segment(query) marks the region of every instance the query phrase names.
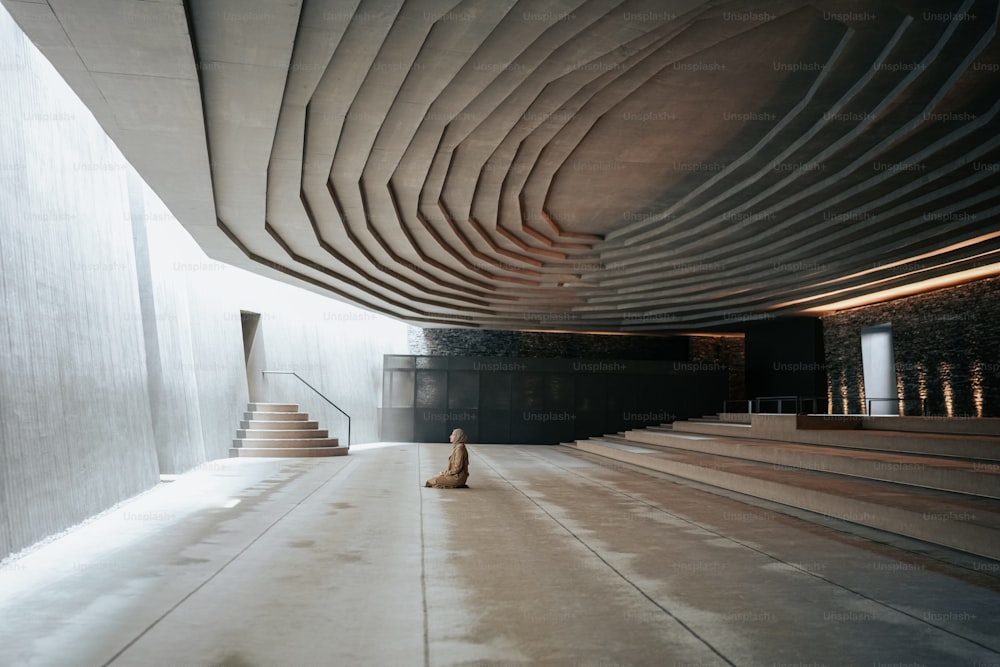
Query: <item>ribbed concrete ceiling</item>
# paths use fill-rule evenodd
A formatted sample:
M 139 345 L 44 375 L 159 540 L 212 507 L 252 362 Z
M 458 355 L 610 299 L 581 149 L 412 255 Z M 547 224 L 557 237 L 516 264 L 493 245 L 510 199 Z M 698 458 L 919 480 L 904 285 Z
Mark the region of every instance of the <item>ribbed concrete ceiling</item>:
M 906 1 L 872 2 L 533 1 L 267 0 L 3 0 L 4 4 L 78 92 L 128 157 L 211 256 L 419 324 L 596 331 L 710 331 L 1000 262 L 1000 47 L 997 40 L 998 0 L 937 1 L 931 10 Z

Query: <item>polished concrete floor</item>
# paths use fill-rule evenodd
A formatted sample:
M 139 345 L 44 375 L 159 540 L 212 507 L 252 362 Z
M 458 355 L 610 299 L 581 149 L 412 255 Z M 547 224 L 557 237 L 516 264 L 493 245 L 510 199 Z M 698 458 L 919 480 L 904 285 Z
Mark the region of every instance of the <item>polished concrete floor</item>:
M 924 553 L 817 524 L 561 447 L 472 445 L 470 489 L 425 489 L 421 482 L 444 467 L 451 445 L 403 443 L 353 447 L 350 456 L 330 459 L 235 459 L 210 462 L 0 565 L 0 665 L 280 667 L 354 665 L 739 665 L 1000 666 L 1000 563 L 940 559 L 931 548 Z

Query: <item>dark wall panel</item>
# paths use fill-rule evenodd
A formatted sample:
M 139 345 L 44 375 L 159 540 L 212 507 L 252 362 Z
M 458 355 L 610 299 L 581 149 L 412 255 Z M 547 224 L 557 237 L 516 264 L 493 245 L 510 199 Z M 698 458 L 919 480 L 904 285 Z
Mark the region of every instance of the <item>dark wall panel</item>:
M 494 443 L 513 442 L 511 437 L 510 410 L 491 409 L 482 409 L 481 414 L 480 427 L 478 437 L 475 441 L 480 442 Z
M 512 377 L 511 390 L 511 409 L 528 412 L 542 410 L 544 406 L 544 378 L 541 373 L 533 372 L 526 372 L 521 374 L 517 374 Z
M 480 378 L 480 398 L 483 409 L 500 410 L 507 411 L 511 405 L 511 375 L 507 373 L 481 373 Z
M 416 370 L 416 408 L 446 408 L 448 404 L 448 372 L 441 370 Z
M 473 409 L 479 407 L 480 399 L 480 387 L 479 374 L 473 371 L 465 371 L 455 370 L 448 375 L 448 409 Z
M 414 412 L 414 441 L 421 442 L 447 442 L 449 433 L 452 428 L 458 427 L 458 418 L 465 417 L 464 422 L 473 421 L 468 414 L 452 414 L 449 410 L 439 409 L 425 409 L 417 408 Z
M 383 405 L 392 405 L 400 408 L 404 407 L 408 408 L 413 407 L 414 393 L 414 371 L 386 371 L 383 386 Z
M 817 318 L 791 317 L 753 323 L 746 332 L 746 370 L 747 398 L 768 396 L 795 396 L 812 398 L 825 395 L 827 386 L 821 321 Z
M 725 368 L 680 362 L 648 361 L 443 357 L 387 355 L 383 372 L 390 387 L 385 392 L 382 431 L 386 440 L 402 440 L 407 432 L 418 442 L 446 442 L 452 428 L 464 428 L 473 443 L 556 443 L 719 411 L 728 391 L 728 374 Z M 405 388 L 412 386 L 412 396 L 405 395 Z

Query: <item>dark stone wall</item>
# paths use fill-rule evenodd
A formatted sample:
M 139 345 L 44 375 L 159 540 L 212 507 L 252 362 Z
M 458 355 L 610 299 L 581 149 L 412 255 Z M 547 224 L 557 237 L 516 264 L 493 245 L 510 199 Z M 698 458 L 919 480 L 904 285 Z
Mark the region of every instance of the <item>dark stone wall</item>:
M 728 400 L 745 400 L 747 396 L 746 387 L 745 356 L 745 338 L 741 336 L 693 336 L 689 338 L 690 361 L 699 364 L 720 364 L 728 371 Z
M 647 336 L 579 334 L 468 329 L 430 328 L 425 329 L 413 328 L 410 332 L 410 353 L 415 355 L 444 356 L 597 359 L 619 359 L 673 361 L 689 361 L 688 337 L 683 336 Z
M 706 370 L 726 370 L 728 374 L 727 394 L 719 399 L 745 399 L 744 342 L 743 336 L 662 336 L 574 334 L 465 329 L 411 328 L 409 334 L 409 350 L 412 355 L 437 356 L 597 359 L 662 361 L 697 363 Z
M 828 395 L 833 413 L 860 413 L 863 405 L 863 376 L 860 333 L 865 326 L 892 323 L 898 394 L 903 400 L 905 414 L 920 414 L 922 402 L 927 414 L 941 416 L 1000 417 L 1000 278 L 991 278 L 932 292 L 841 312 L 822 318 L 828 379 Z

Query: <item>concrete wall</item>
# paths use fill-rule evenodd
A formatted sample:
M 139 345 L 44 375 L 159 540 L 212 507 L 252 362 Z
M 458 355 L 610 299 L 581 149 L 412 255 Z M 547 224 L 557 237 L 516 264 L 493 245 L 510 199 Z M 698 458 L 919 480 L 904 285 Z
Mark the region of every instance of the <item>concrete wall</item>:
M 157 483 L 158 469 L 148 396 L 143 331 L 129 216 L 125 162 L 109 139 L 94 130 L 89 112 L 71 94 L 7 15 L 0 9 L 0 194 L 0 504 L 0 558 Z
M 406 326 L 315 294 L 209 260 L 117 150 L 87 110 L 0 7 L 0 183 L 0 436 L 0 559 L 157 484 L 161 473 L 178 473 L 227 454 L 249 397 L 240 310 L 261 312 L 261 347 L 268 364 L 298 371 L 353 415 L 355 443 L 378 438 L 377 414 L 382 392 L 382 355 L 407 352 Z M 299 402 L 336 435 L 343 436 L 338 414 L 288 378 L 261 380 L 268 401 Z
M 259 314 L 255 351 L 260 370 L 293 371 L 351 416 L 353 443 L 378 441 L 378 409 L 382 391 L 382 355 L 407 351 L 407 326 L 400 322 L 209 259 L 145 184 L 132 184 L 141 190 L 142 211 L 133 210 L 133 219 L 142 219 L 150 248 L 151 306 L 145 307 L 147 362 L 150 369 L 152 414 L 163 473 L 185 470 L 202 461 L 226 456 L 249 398 L 251 381 L 255 384 L 254 401 L 297 403 L 335 437 L 347 438 L 346 419 L 304 383 L 292 376 L 255 373 L 248 378 L 241 312 Z
M 208 259 L 151 190 L 135 174 L 128 180 L 133 207 L 130 212 L 136 241 L 137 266 L 148 267 L 148 286 L 143 271 L 139 272 L 151 411 L 161 473 L 177 473 L 209 460 L 226 457 L 248 397 L 239 308 L 240 292 L 233 287 L 235 269 Z
M 351 417 L 352 444 L 379 441 L 379 409 L 382 392 L 382 360 L 384 354 L 398 354 L 407 352 L 407 325 L 309 292 L 272 283 L 267 295 L 255 289 L 243 295 L 241 307 L 260 314 L 257 344 L 262 346 L 263 364 L 267 370 L 294 372 Z M 295 376 L 266 374 L 261 385 L 261 401 L 297 403 L 334 436 L 346 442 L 346 418 Z
M 347 419 L 301 381 L 292 376 L 255 373 L 249 378 L 245 359 L 241 312 L 259 314 L 255 351 L 260 370 L 293 371 L 351 416 L 352 440 L 357 443 L 379 440 L 377 412 L 382 390 L 382 355 L 407 351 L 407 327 L 400 322 L 208 259 L 152 192 L 142 184 L 142 212 L 132 212 L 144 221 L 150 247 L 160 250 L 150 254 L 153 318 L 146 326 L 149 366 L 154 366 L 153 351 L 158 352 L 159 383 L 150 384 L 160 463 L 170 462 L 163 472 L 184 470 L 204 460 L 225 457 L 250 396 L 249 386 L 255 383 L 254 401 L 297 403 L 334 436 L 347 440 Z

